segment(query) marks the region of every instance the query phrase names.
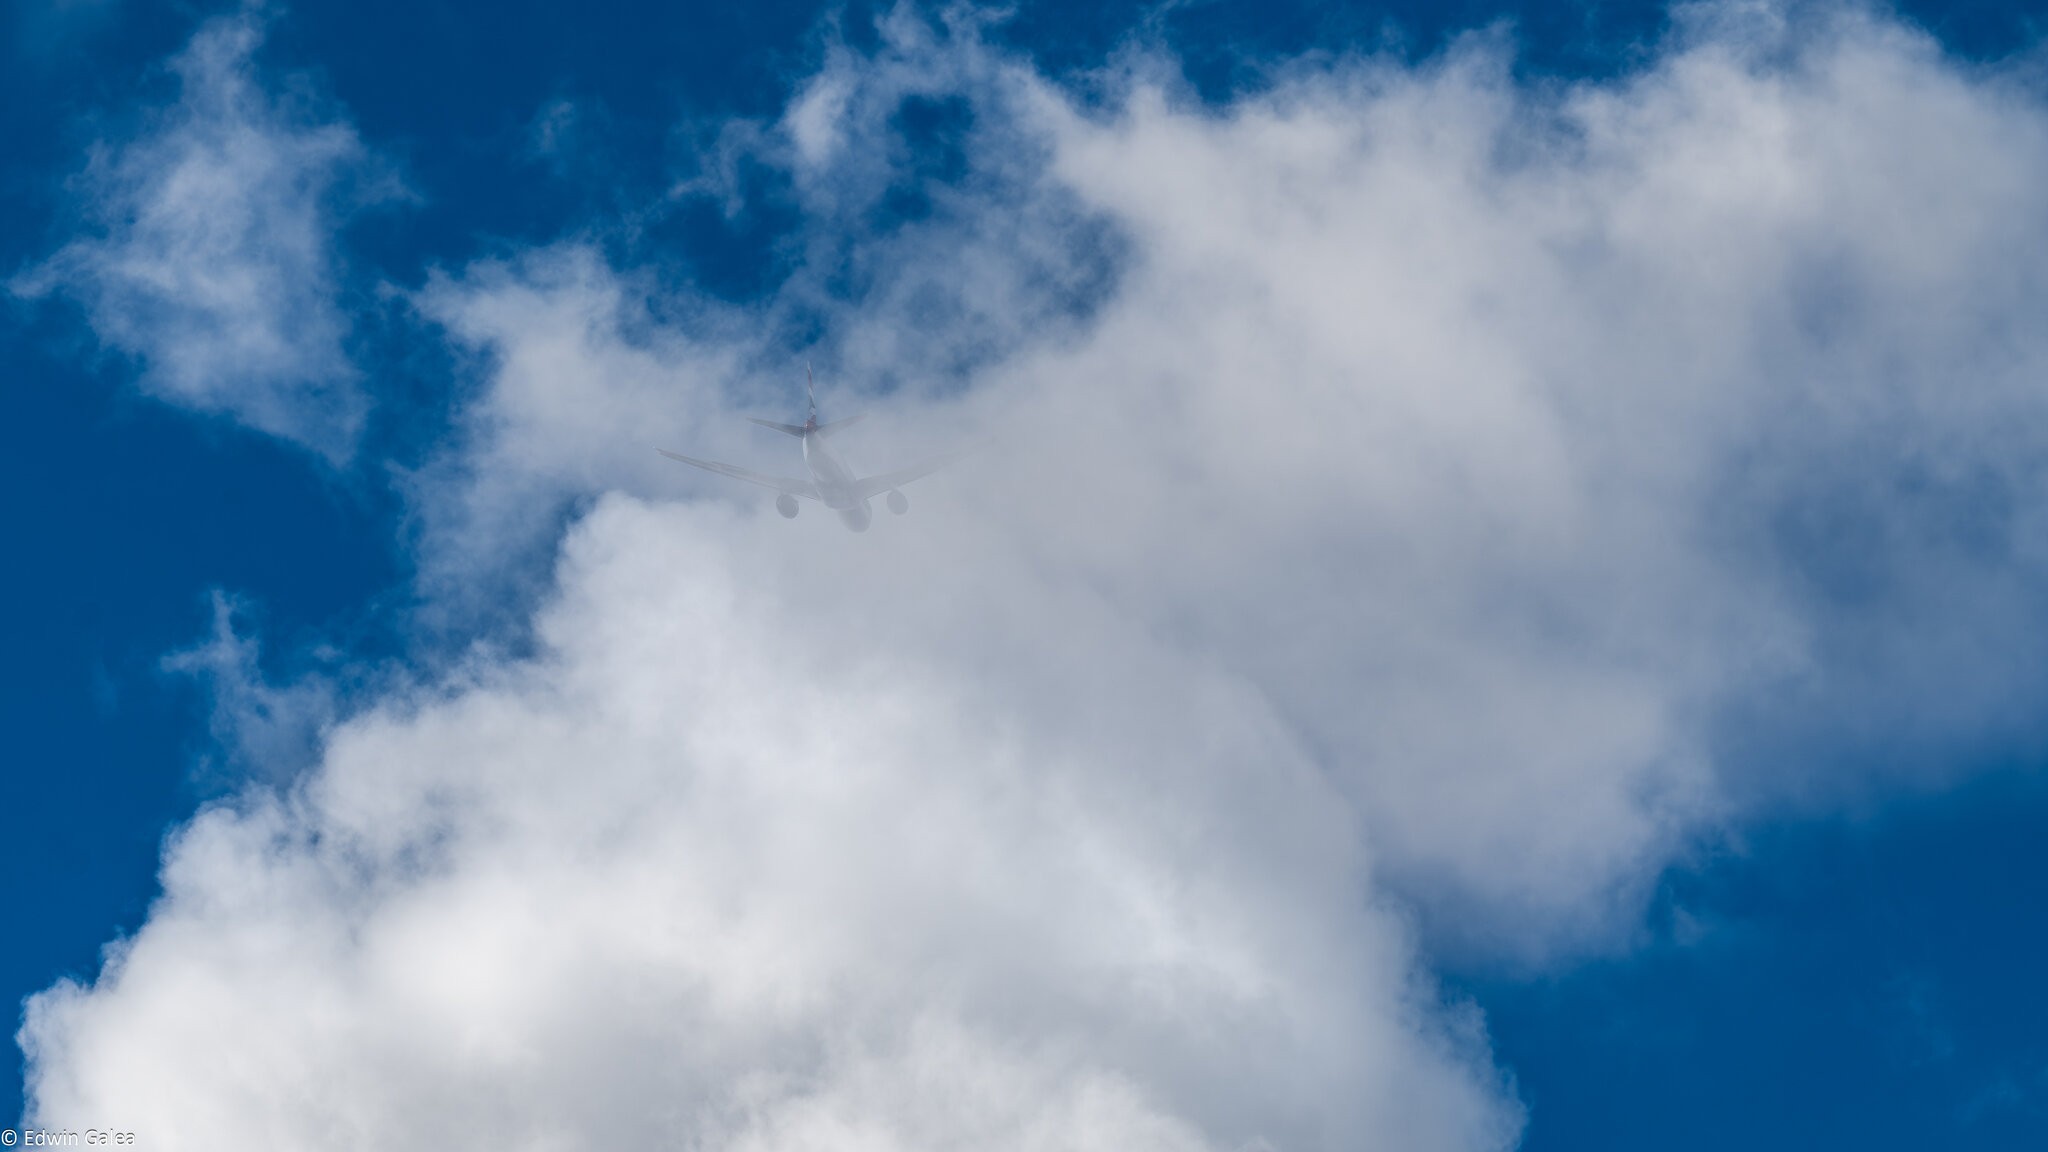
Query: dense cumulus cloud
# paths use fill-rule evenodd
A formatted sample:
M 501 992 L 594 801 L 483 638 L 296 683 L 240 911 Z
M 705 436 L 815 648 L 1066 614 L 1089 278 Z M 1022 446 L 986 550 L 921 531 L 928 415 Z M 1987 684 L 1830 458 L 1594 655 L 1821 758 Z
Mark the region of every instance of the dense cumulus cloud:
M 302 82 L 267 91 L 251 60 L 264 35 L 261 16 L 247 12 L 208 23 L 169 65 L 182 93 L 175 104 L 150 114 L 133 139 L 101 142 L 77 182 L 87 233 L 13 281 L 16 292 L 32 296 L 60 292 L 81 302 L 100 341 L 139 362 L 141 387 L 160 399 L 232 418 L 255 429 L 291 440 L 339 461 L 351 453 L 369 403 L 344 346 L 351 325 L 339 304 L 335 228 L 354 206 L 403 194 L 392 176 L 365 148 L 350 125 L 327 114 Z
M 23 1033 L 38 1121 L 120 1116 L 159 1145 L 606 1147 L 638 1140 L 750 1148 L 1505 1148 L 1521 1117 L 1473 1011 L 1434 990 L 1422 944 L 1549 964 L 1627 936 L 1646 884 L 1687 845 L 1765 806 L 1922 779 L 1990 744 L 2037 746 L 2047 680 L 2027 640 L 2042 612 L 2048 218 L 2048 119 L 2037 96 L 1868 14 L 1693 9 L 1656 60 L 1619 80 L 1535 88 L 1515 80 L 1505 44 L 1478 37 L 1418 66 L 1374 58 L 1301 64 L 1221 108 L 1193 102 L 1160 60 L 1135 55 L 1084 101 L 974 35 L 897 14 L 873 54 L 833 51 L 781 120 L 725 137 L 792 171 L 810 263 L 771 300 L 743 307 L 685 295 L 568 242 L 434 277 L 416 308 L 485 373 L 441 462 L 417 475 L 424 571 L 435 596 L 457 598 L 576 508 L 529 657 L 477 656 L 436 685 L 397 693 L 332 729 L 315 771 L 202 812 L 167 849 L 162 901 L 96 980 L 36 997 Z M 814 514 L 788 524 L 719 478 L 668 471 L 656 444 L 788 471 L 734 416 L 795 401 L 793 330 L 819 330 L 827 400 L 879 409 L 841 443 L 871 471 L 938 443 L 983 445 L 860 537 Z M 899 140 L 909 102 L 944 115 L 958 162 L 929 166 Z
M 203 814 L 171 848 L 164 899 L 99 992 L 61 991 L 36 1001 L 28 1029 L 41 1116 L 110 1107 L 166 1145 L 397 1141 L 598 1146 L 687 1137 L 748 1147 L 1238 1147 L 1259 1139 L 1319 1147 L 1382 1131 L 1413 1147 L 1500 1146 L 1513 1113 L 1487 1094 L 1482 1045 L 1464 1022 L 1439 1019 L 1399 920 L 1363 899 L 1367 873 L 1353 819 L 1291 734 L 1226 668 L 1189 665 L 1178 648 L 1070 590 L 1023 580 L 1006 618 L 981 620 L 980 559 L 927 536 L 928 564 L 847 548 L 818 570 L 819 536 L 769 532 L 710 504 L 656 506 L 614 496 L 578 526 L 563 554 L 561 599 L 543 615 L 537 663 L 484 667 L 440 701 L 389 705 L 336 732 L 322 770 L 291 796 Z M 1047 614 L 1088 630 L 1043 635 Z

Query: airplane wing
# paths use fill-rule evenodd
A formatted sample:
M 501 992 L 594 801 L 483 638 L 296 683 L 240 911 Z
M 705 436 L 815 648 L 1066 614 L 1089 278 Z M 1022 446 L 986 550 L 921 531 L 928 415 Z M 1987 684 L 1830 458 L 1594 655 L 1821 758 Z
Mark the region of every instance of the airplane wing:
M 780 491 L 794 496 L 818 500 L 819 494 L 815 485 L 810 481 L 764 474 L 727 464 L 693 458 L 664 450 L 656 449 L 665 457 L 710 471 Z
M 861 498 L 870 498 L 930 474 L 959 459 L 964 453 L 955 452 L 932 458 L 902 469 L 869 477 L 856 481 L 854 487 Z

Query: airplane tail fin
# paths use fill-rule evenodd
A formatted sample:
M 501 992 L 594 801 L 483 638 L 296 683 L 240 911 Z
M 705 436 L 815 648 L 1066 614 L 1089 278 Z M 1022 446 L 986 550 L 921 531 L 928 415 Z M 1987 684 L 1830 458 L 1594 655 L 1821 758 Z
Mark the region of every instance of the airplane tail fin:
M 748 416 L 750 422 L 801 438 L 811 431 L 822 433 L 843 428 L 857 422 L 864 413 L 821 424 L 817 418 L 818 409 L 815 394 L 814 378 L 810 364 L 806 362 L 806 375 L 807 423 L 800 426 Z
M 805 429 L 799 426 L 752 417 L 748 417 L 749 421 L 758 425 L 776 430 L 800 438 L 805 435 Z M 836 423 L 846 423 L 842 421 Z

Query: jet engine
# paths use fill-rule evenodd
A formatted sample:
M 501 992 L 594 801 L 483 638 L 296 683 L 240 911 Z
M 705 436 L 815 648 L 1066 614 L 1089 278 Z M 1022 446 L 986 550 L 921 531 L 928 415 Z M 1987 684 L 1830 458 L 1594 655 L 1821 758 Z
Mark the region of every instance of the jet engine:
M 909 504 L 906 496 L 898 490 L 890 490 L 887 494 L 886 499 L 887 505 L 893 514 L 901 515 L 907 512 Z
M 776 507 L 779 513 L 785 518 L 795 518 L 798 514 L 799 506 L 796 498 L 788 493 L 782 493 L 776 497 Z

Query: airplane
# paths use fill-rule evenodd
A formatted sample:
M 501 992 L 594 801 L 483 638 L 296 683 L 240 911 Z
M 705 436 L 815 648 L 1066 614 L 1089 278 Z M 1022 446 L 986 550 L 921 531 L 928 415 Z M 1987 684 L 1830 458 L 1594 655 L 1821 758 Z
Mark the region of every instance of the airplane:
M 751 422 L 799 438 L 810 480 L 766 474 L 724 463 L 694 458 L 656 448 L 664 457 L 778 491 L 775 507 L 784 518 L 794 518 L 799 512 L 798 498 L 818 501 L 837 514 L 849 531 L 865 532 L 873 520 L 869 500 L 883 494 L 892 513 L 900 515 L 908 511 L 908 500 L 899 487 L 939 469 L 956 458 L 951 455 L 936 457 L 904 469 L 859 479 L 827 448 L 827 438 L 862 419 L 862 414 L 820 423 L 812 378 L 807 364 L 806 387 L 808 414 L 806 422 L 799 426 L 748 416 Z

